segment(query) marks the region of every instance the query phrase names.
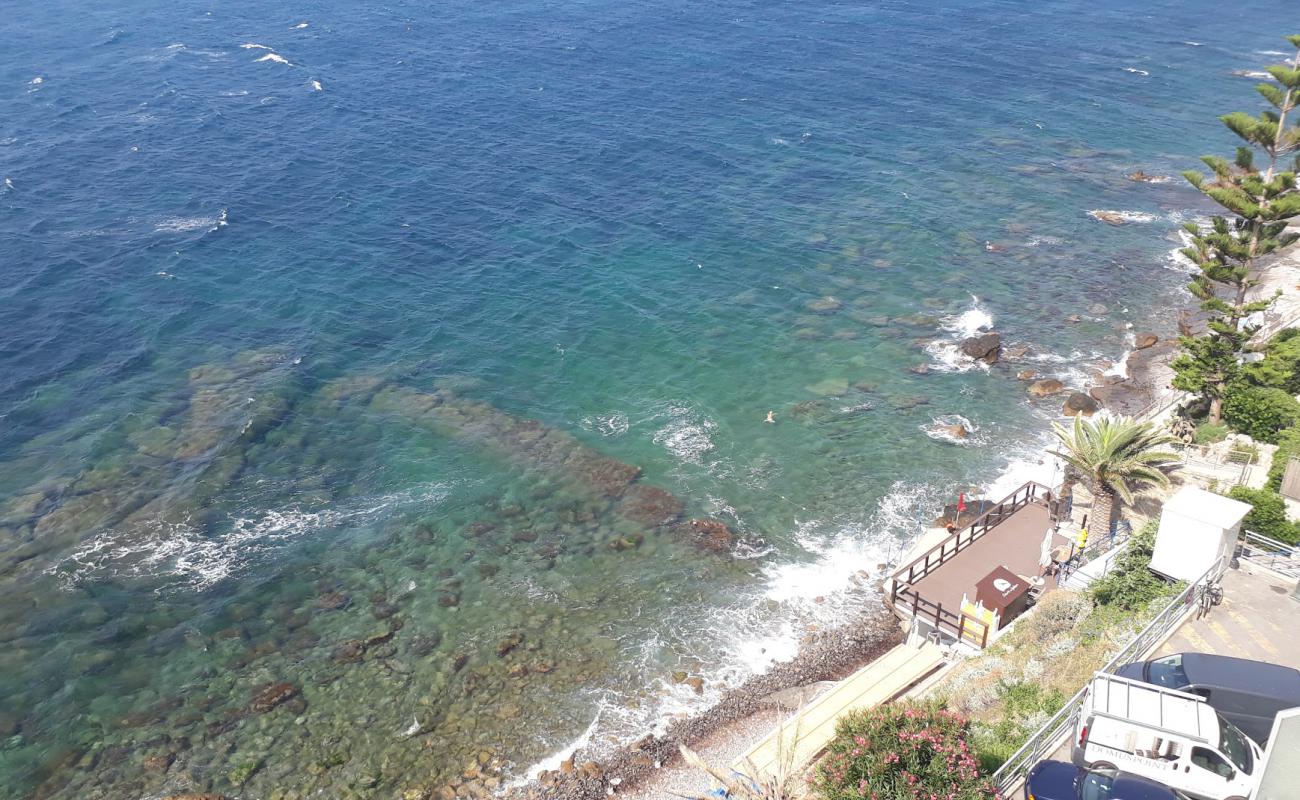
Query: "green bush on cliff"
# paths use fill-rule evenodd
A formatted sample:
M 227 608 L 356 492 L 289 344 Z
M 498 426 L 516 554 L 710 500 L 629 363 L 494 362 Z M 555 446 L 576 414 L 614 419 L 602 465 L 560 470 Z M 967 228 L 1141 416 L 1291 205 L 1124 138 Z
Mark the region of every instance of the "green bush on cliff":
M 1223 400 L 1223 418 L 1233 429 L 1246 434 L 1259 441 L 1277 443 L 1280 432 L 1300 422 L 1300 403 L 1284 389 L 1259 386 L 1241 381 L 1232 383 Z
M 969 742 L 970 726 L 966 717 L 933 703 L 902 702 L 849 712 L 837 720 L 836 736 L 812 778 L 813 789 L 824 800 L 870 800 L 874 799 L 923 800 L 939 796 L 953 800 L 990 800 L 999 796 L 989 780 L 982 776 L 977 758 Z
M 1291 544 L 1300 543 L 1300 529 L 1297 524 L 1288 520 L 1284 501 L 1281 495 L 1270 489 L 1253 489 L 1238 485 L 1230 490 L 1229 497 L 1251 504 L 1253 508 L 1243 522 L 1242 529 L 1252 531 Z
M 1167 581 L 1148 569 L 1159 524 L 1153 520 L 1133 534 L 1125 550 L 1116 559 L 1109 572 L 1092 585 L 1091 592 L 1095 601 L 1101 606 L 1115 607 L 1128 611 L 1136 611 L 1144 609 L 1154 601 L 1175 594 L 1180 588 L 1178 584 Z
M 1243 369 L 1243 376 L 1254 385 L 1281 389 L 1292 395 L 1300 394 L 1300 329 L 1288 328 L 1282 330 L 1268 343 L 1263 360 L 1245 365 Z

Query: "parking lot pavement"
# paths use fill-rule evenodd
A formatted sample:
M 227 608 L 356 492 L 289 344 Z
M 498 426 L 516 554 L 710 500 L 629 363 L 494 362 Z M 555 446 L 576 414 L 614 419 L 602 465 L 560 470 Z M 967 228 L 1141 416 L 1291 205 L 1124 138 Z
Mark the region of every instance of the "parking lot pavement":
M 1291 596 L 1296 582 L 1283 580 L 1261 570 L 1251 574 L 1249 564 L 1240 569 L 1229 570 L 1223 578 L 1224 601 L 1202 618 L 1197 614 L 1181 626 L 1156 653 L 1163 655 L 1180 652 L 1200 652 L 1251 659 L 1285 665 L 1300 669 L 1300 634 L 1296 624 L 1300 619 L 1300 602 Z

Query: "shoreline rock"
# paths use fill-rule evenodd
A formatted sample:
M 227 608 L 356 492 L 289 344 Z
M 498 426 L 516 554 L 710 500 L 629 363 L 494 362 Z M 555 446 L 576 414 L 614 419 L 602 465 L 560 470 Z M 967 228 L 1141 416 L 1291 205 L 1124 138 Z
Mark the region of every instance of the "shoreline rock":
M 648 735 L 598 761 L 589 746 L 570 755 L 559 770 L 546 772 L 504 795 L 507 800 L 604 800 L 616 785 L 621 792 L 654 773 L 658 765 L 664 765 L 678 757 L 678 744 L 692 745 L 727 724 L 773 706 L 784 691 L 828 680 L 838 680 L 878 657 L 904 637 L 892 613 L 882 605 L 878 610 L 837 628 L 813 635 L 793 660 L 778 664 L 764 674 L 753 676 L 738 687 L 727 692 L 718 703 L 699 713 L 671 723 L 662 735 Z M 584 765 L 574 770 L 575 763 Z

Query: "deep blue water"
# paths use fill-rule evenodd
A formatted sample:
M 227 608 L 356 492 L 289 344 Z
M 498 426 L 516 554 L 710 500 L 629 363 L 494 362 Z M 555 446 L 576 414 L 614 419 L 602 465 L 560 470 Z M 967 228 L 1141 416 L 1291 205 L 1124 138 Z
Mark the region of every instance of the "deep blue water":
M 1029 367 L 1077 385 L 1126 351 L 1130 327 L 1170 333 L 1182 282 L 1169 231 L 1208 209 L 1180 180 L 1154 186 L 1125 179 L 1134 170 L 1170 176 L 1231 145 L 1215 114 L 1256 107 L 1250 81 L 1230 74 L 1270 64 L 1287 3 L 1131 2 L 473 3 L 141 4 L 6 4 L 0 21 L 0 494 L 0 795 L 132 798 L 195 786 L 250 796 L 390 796 L 405 785 L 441 785 L 483 751 L 511 777 L 588 731 L 604 742 L 701 703 L 795 645 L 802 632 L 873 602 L 874 573 L 956 491 L 1020 478 L 1057 406 L 1029 404 L 1014 372 Z M 642 481 L 680 497 L 687 517 L 719 517 L 738 533 L 730 554 L 702 553 L 680 535 L 638 527 L 583 481 L 596 454 L 642 467 Z M 953 369 L 946 347 L 983 319 L 1030 352 L 995 369 Z M 566 460 L 539 462 L 508 427 L 526 418 L 577 438 Z M 249 707 L 261 686 L 289 681 L 301 695 L 265 713 Z M 962 445 L 926 435 L 926 427 L 961 414 L 976 430 Z M 707 677 L 703 698 L 668 677 L 678 668 Z M 1136 212 L 1124 227 L 1089 218 L 1095 208 Z M 499 658 L 500 642 L 522 631 L 525 643 Z

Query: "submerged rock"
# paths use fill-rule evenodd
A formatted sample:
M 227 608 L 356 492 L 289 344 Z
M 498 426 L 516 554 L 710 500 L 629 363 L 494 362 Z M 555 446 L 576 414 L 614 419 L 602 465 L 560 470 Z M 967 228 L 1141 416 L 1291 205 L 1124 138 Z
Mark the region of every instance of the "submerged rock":
M 844 305 L 841 301 L 832 296 L 826 296 L 808 302 L 804 305 L 810 310 L 819 313 L 828 313 L 839 310 Z
M 735 536 L 725 522 L 709 518 L 692 519 L 688 525 L 692 532 L 694 543 L 697 548 L 709 552 L 726 552 L 730 550 Z
M 249 710 L 258 713 L 265 713 L 299 695 L 299 688 L 293 684 L 288 682 L 269 683 L 255 692 L 249 704 Z
M 1081 415 L 1085 417 L 1090 417 L 1098 410 L 1099 406 L 1098 402 L 1092 397 L 1087 394 L 1079 392 L 1074 392 L 1069 396 L 1064 405 L 1062 413 L 1066 416 L 1072 416 Z
M 847 393 L 849 389 L 849 381 L 845 378 L 829 378 L 806 387 L 807 391 L 813 394 L 821 396 L 841 396 Z
M 1027 391 L 1031 396 L 1040 398 L 1054 395 L 1064 391 L 1065 387 L 1063 383 L 1056 379 L 1044 379 L 1033 382 L 1028 388 Z

